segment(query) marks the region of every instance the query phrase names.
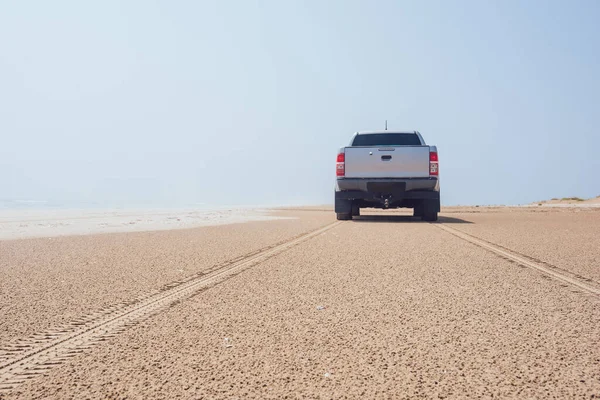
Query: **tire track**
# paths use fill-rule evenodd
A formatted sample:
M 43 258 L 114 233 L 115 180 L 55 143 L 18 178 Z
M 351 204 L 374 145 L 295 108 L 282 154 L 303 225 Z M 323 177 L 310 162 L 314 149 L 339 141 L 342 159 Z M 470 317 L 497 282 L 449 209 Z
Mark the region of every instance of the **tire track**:
M 323 227 L 237 258 L 216 266 L 211 270 L 197 274 L 185 280 L 172 283 L 155 292 L 138 298 L 80 318 L 63 327 L 22 339 L 8 345 L 0 345 L 0 394 L 11 390 L 28 380 L 45 373 L 52 368 L 92 347 L 113 337 L 144 319 L 196 294 L 200 291 L 221 282 L 245 269 L 260 263 L 325 232 L 339 225 L 342 222 L 334 222 Z
M 574 286 L 583 291 L 589 294 L 600 296 L 600 288 L 595 281 L 566 271 L 554 266 L 502 246 L 463 232 L 454 228 L 446 226 L 441 223 L 435 223 L 434 226 L 470 243 L 487 250 L 501 257 L 525 267 L 534 269 L 561 282 Z

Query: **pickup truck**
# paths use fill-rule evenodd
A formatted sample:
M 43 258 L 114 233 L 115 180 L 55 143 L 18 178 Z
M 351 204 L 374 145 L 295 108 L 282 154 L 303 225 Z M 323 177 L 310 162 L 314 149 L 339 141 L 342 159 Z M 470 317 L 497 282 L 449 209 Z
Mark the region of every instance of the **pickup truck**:
M 382 209 L 405 208 L 414 208 L 414 215 L 426 221 L 436 221 L 440 210 L 440 193 L 438 153 L 436 147 L 427 145 L 419 132 L 370 131 L 354 133 L 349 146 L 340 149 L 337 154 L 335 196 L 335 210 L 338 220 L 350 220 L 354 216 L 360 216 L 360 208 L 378 208 Z

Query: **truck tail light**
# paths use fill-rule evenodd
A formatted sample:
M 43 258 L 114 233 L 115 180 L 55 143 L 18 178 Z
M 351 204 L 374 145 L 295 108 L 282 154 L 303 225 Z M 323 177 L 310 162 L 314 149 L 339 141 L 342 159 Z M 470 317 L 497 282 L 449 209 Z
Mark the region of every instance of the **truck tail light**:
M 430 152 L 430 176 L 438 176 L 439 174 L 439 168 L 438 153 L 436 152 Z
M 336 170 L 336 175 L 337 177 L 341 177 L 345 176 L 345 153 L 340 153 L 337 155 Z

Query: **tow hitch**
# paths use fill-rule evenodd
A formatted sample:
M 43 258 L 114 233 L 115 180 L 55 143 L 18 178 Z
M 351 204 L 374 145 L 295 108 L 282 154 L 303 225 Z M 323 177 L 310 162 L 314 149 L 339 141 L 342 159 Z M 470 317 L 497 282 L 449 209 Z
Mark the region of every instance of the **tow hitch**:
M 392 195 L 384 195 L 383 197 L 382 195 L 383 205 L 384 209 L 388 209 L 389 208 L 389 204 L 392 197 Z

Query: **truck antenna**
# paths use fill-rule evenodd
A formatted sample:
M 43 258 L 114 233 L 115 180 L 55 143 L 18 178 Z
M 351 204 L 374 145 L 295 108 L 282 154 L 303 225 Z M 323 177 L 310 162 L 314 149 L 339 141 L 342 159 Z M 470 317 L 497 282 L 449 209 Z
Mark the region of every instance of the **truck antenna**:
M 387 132 L 387 120 L 385 120 L 385 129 Z

